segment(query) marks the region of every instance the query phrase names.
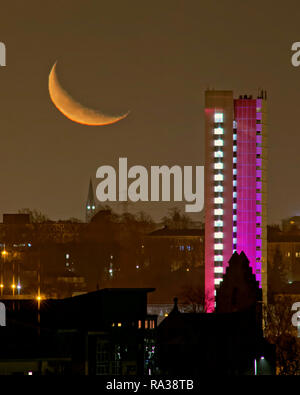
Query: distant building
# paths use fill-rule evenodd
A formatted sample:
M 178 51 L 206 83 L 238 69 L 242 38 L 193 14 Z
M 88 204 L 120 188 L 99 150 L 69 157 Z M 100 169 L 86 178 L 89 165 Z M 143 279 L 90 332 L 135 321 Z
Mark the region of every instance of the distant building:
M 204 289 L 204 230 L 199 228 L 195 229 L 171 229 L 164 227 L 148 234 L 144 237 L 144 241 L 142 245 L 142 253 L 143 265 L 145 268 L 145 275 L 147 275 L 147 284 L 155 284 L 156 291 L 151 297 L 151 303 L 156 303 L 161 304 L 168 303 L 173 294 L 177 294 L 184 291 L 184 288 L 189 288 L 194 287 Z
M 268 264 L 270 273 L 275 271 L 279 275 L 281 276 L 281 280 L 286 284 L 291 283 L 296 281 L 300 281 L 300 233 L 290 232 L 289 231 L 283 232 L 279 231 L 279 232 L 268 235 Z M 281 291 L 278 289 L 276 290 L 277 284 L 273 284 L 273 291 Z
M 3 214 L 3 224 L 20 225 L 30 224 L 30 214 L 23 214 L 19 213 L 17 214 Z
M 5 301 L 7 315 L 6 327 L 0 327 L 0 374 L 26 375 L 31 374 L 46 375 L 50 374 L 65 375 L 144 375 L 154 374 L 156 367 L 156 316 L 147 314 L 147 294 L 155 289 L 105 289 L 71 298 L 56 300 L 42 300 L 38 311 L 38 303 L 31 301 Z
M 300 216 L 295 216 L 290 218 L 282 220 L 282 228 L 283 232 L 299 232 L 300 230 Z

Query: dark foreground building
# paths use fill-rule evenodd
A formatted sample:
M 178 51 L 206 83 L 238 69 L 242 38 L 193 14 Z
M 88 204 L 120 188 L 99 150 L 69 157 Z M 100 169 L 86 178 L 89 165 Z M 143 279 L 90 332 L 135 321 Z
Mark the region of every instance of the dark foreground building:
M 263 337 L 261 308 L 262 292 L 249 264 L 247 257 L 243 252 L 239 255 L 235 252 L 230 260 L 223 281 L 220 285 L 216 298 L 216 312 L 208 314 L 202 313 L 180 313 L 177 306 L 177 298 L 171 314 L 158 326 L 158 356 L 160 369 L 163 374 L 174 375 L 195 375 L 199 376 L 208 375 L 236 375 L 259 374 L 274 374 L 275 358 L 275 348 L 267 343 Z
M 38 374 L 42 375 L 51 374 L 101 375 L 114 374 L 128 375 L 127 374 L 141 375 L 153 373 L 155 366 L 154 362 L 155 348 L 156 316 L 147 315 L 147 294 L 155 289 L 105 289 L 71 298 L 56 300 L 44 300 L 40 302 L 29 300 L 15 300 L 5 301 L 6 311 L 6 327 L 0 327 L 0 374 Z

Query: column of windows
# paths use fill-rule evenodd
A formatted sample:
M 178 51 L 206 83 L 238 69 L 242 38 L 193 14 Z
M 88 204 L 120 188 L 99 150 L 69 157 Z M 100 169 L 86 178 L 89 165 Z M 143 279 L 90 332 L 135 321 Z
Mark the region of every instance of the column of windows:
M 214 193 L 214 282 L 215 286 L 218 286 L 222 280 L 223 276 L 223 214 L 224 210 L 223 207 L 224 201 L 223 192 L 224 188 L 223 184 L 224 178 L 224 161 L 223 163 L 224 153 L 223 148 L 224 142 L 223 113 L 219 112 L 215 112 L 214 117 Z

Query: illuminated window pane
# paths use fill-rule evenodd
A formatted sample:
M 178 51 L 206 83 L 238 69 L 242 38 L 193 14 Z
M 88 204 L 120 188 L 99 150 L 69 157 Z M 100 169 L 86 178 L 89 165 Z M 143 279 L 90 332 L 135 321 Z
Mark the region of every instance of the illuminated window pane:
M 214 244 L 214 250 L 223 250 L 223 244 L 221 243 L 217 243 L 219 244 Z
M 223 192 L 223 186 L 219 185 L 214 187 L 214 192 Z
M 214 130 L 214 134 L 217 135 L 222 135 L 224 133 L 223 128 L 219 127 L 220 128 L 215 128 Z
M 222 204 L 224 199 L 221 197 L 217 197 L 219 198 L 214 198 L 214 203 L 217 204 Z
M 214 238 L 219 239 L 223 238 L 223 232 L 215 232 L 214 234 Z
M 233 134 L 233 140 L 237 140 L 237 134 L 235 134 L 237 133 Z
M 214 209 L 214 215 L 223 215 L 223 209 Z
M 214 175 L 214 180 L 217 181 L 223 181 L 224 180 L 224 176 L 221 174 L 218 174 Z
M 215 163 L 214 165 L 214 169 L 223 169 L 224 167 L 223 163 Z
M 214 261 L 217 262 L 222 262 L 223 260 L 223 255 L 215 255 L 214 257 Z
M 214 273 L 219 273 L 223 274 L 223 267 L 215 267 L 214 269 Z
M 219 285 L 222 281 L 224 279 L 214 279 L 214 283 L 215 285 Z
M 237 152 L 237 146 L 235 144 L 233 147 L 233 152 Z
M 223 113 L 215 113 L 214 116 L 214 121 L 217 123 L 222 123 L 223 121 Z
M 237 175 L 237 169 L 233 169 L 233 175 Z
M 237 196 L 237 192 L 233 192 L 233 197 L 236 198 Z
M 233 215 L 233 221 L 237 221 L 237 215 Z
M 233 180 L 233 186 L 236 187 L 237 185 L 237 181 L 235 180 Z
M 223 156 L 223 152 L 221 151 L 218 151 L 214 152 L 214 157 L 217 158 L 222 158 Z
M 223 146 L 223 140 L 221 139 L 217 139 L 219 140 L 214 140 L 214 145 L 217 146 Z
M 218 221 L 214 221 L 214 226 L 217 227 L 222 227 L 223 225 L 223 221 L 221 220 L 216 220 Z
M 236 233 L 237 231 L 237 227 L 235 225 L 233 228 L 233 232 Z
M 235 156 L 233 159 L 233 163 L 237 163 L 237 158 Z

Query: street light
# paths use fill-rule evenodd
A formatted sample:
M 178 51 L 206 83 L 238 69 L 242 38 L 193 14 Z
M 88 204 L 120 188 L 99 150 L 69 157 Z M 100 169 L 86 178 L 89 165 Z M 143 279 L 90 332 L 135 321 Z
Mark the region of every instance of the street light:
M 258 366 L 257 359 L 255 356 L 254 363 L 254 375 L 258 375 Z M 260 359 L 261 361 L 264 360 L 264 356 L 261 356 Z

